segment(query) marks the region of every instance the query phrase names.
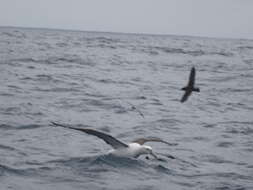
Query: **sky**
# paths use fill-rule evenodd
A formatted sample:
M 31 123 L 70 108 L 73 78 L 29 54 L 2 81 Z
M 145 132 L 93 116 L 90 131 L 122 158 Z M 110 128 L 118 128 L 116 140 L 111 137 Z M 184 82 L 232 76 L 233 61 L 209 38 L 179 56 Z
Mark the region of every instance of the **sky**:
M 0 26 L 12 26 L 67 29 L 74 30 L 97 31 L 134 33 L 167 34 L 214 37 L 237 38 L 244 38 L 253 39 L 253 0 L 0 0 Z

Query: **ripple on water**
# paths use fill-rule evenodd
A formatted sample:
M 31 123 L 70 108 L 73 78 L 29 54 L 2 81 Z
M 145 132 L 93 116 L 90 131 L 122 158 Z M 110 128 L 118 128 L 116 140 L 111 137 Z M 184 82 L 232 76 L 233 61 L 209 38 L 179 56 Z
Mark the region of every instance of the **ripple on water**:
M 216 145 L 217 147 L 226 148 L 233 147 L 234 145 L 234 143 L 232 142 L 225 141 L 223 142 L 216 143 L 218 144 Z

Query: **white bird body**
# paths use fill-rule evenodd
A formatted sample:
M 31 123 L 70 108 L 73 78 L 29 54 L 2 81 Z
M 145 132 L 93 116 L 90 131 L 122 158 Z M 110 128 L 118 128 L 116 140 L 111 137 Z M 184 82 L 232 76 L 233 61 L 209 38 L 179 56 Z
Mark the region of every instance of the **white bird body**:
M 152 152 L 152 148 L 150 146 L 142 145 L 141 145 L 137 143 L 130 143 L 129 142 L 128 147 L 125 148 L 115 149 L 110 150 L 108 153 L 114 155 L 114 156 L 123 157 L 132 157 L 136 158 L 143 154 L 151 154 Z

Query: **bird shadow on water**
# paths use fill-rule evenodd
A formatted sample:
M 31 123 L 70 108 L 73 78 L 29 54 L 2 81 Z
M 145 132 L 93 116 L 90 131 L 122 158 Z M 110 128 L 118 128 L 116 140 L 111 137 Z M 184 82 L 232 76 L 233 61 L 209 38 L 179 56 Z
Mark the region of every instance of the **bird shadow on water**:
M 87 175 L 92 176 L 102 175 L 108 173 L 112 172 L 117 173 L 122 173 L 128 175 L 138 174 L 142 173 L 157 174 L 163 173 L 166 174 L 170 174 L 174 172 L 161 164 L 161 163 L 166 161 L 145 160 L 141 159 L 128 158 L 122 157 L 117 157 L 109 154 L 107 155 L 102 155 L 86 157 L 78 157 L 72 158 L 65 160 L 56 160 L 48 162 L 48 164 L 53 164 L 57 167 L 64 168 L 66 167 L 73 172 L 79 176 L 83 176 L 87 177 Z

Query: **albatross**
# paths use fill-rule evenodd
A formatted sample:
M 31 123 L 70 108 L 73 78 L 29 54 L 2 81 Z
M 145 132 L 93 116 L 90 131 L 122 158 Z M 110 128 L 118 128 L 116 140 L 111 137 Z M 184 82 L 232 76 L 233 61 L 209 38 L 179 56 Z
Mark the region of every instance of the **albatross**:
M 109 154 L 120 157 L 138 158 L 140 155 L 149 154 L 147 155 L 151 155 L 156 159 L 160 160 L 159 159 L 156 154 L 154 154 L 151 147 L 147 145 L 143 145 L 147 142 L 159 142 L 172 146 L 178 145 L 175 143 L 170 143 L 163 140 L 159 138 L 152 137 L 148 138 L 139 138 L 128 144 L 126 144 L 120 141 L 114 137 L 110 135 L 93 129 L 87 128 L 78 128 L 65 125 L 53 122 L 50 122 L 55 126 L 57 126 L 75 130 L 79 131 L 84 132 L 90 135 L 93 135 L 103 140 L 108 144 L 112 146 L 113 149 L 108 152 Z
M 186 87 L 185 87 L 180 90 L 184 90 L 185 92 L 181 100 L 181 103 L 185 102 L 191 94 L 193 91 L 198 92 L 200 92 L 200 89 L 195 87 L 194 85 L 195 83 L 195 77 L 196 73 L 195 75 L 196 72 L 194 67 L 192 67 L 190 74 L 189 81 Z

